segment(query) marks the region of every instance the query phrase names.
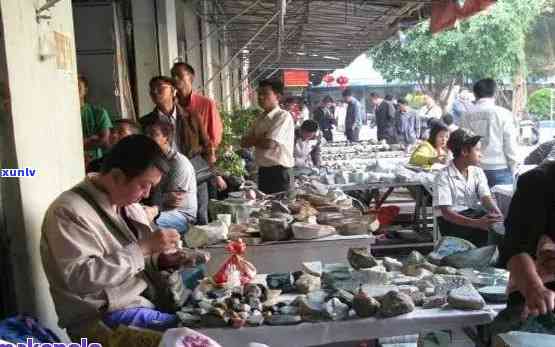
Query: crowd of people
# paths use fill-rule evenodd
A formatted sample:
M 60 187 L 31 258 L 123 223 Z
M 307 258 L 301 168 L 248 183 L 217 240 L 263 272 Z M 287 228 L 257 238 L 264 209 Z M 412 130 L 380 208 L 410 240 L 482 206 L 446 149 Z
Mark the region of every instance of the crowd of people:
M 156 272 L 185 265 L 192 266 L 209 260 L 209 254 L 180 250 L 180 240 L 192 225 L 208 223 L 207 207 L 210 191 L 226 189 L 226 184 L 215 166 L 223 129 L 216 102 L 193 91 L 194 68 L 187 63 L 176 63 L 171 71 L 172 76 L 158 76 L 151 79 L 149 86 L 154 109 L 137 122 L 122 119 L 112 123 L 106 111 L 87 102 L 88 83 L 84 77 L 79 77 L 85 158 L 88 173 L 82 182 L 59 196 L 50 206 L 44 220 L 41 245 L 41 254 L 61 325 L 72 338 L 89 337 L 94 341 L 100 323 L 113 328 L 119 324 L 159 329 L 175 326 L 177 317 L 160 311 L 152 278 Z M 490 192 L 492 185 L 512 183 L 518 163 L 515 153 L 516 131 L 512 114 L 494 103 L 496 88 L 495 81 L 484 79 L 474 85 L 475 102 L 456 115 L 443 115 L 440 107 L 428 96 L 421 111 L 413 111 L 405 100 L 371 93 L 369 101 L 374 106 L 379 140 L 415 146 L 409 164 L 430 171 L 436 164 L 444 166 L 438 171 L 433 189 L 433 202 L 441 234 L 465 238 L 478 246 L 490 244 L 492 226 L 504 220 Z M 320 164 L 320 145 L 326 141 L 334 141 L 334 129 L 337 125 L 332 97 L 325 97 L 309 118 L 298 120 L 281 103 L 284 93 L 283 84 L 275 79 L 259 82 L 257 93 L 260 112 L 249 129 L 245 129 L 240 144 L 243 148 L 254 149 L 254 158 L 258 171 L 258 189 L 267 194 L 285 193 L 292 188 L 293 168 L 317 168 Z M 543 269 L 553 266 L 550 262 L 539 264 L 534 259 L 538 246 L 548 242 L 553 232 L 550 207 L 555 199 L 554 164 L 548 164 L 521 176 L 507 219 L 507 235 L 501 249 L 501 258 L 511 271 L 514 288 L 522 295 L 517 299 L 526 302 L 529 313 L 540 313 L 553 308 L 555 296 L 543 283 L 554 280 Z M 364 119 L 361 104 L 348 88 L 342 92 L 346 104 L 345 135 L 349 141 L 357 142 Z M 550 148 L 534 156 L 547 158 Z

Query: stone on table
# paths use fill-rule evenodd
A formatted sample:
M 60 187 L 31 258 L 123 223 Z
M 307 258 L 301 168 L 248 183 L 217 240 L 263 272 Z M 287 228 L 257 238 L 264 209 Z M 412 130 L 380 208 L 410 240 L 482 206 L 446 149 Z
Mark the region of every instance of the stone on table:
M 358 316 L 362 318 L 366 318 L 374 316 L 379 311 L 380 307 L 380 303 L 375 299 L 366 295 L 363 291 L 361 291 L 353 297 L 353 304 L 352 306 Z
M 290 239 L 292 235 L 288 219 L 284 218 L 259 218 L 259 222 L 260 234 L 263 241 L 282 241 Z
M 366 247 L 362 248 L 349 248 L 347 257 L 350 265 L 355 269 L 370 268 L 378 265 L 376 260 L 370 253 L 369 249 Z
M 262 311 L 256 310 L 254 310 L 247 319 L 247 324 L 254 326 L 259 326 L 263 324 L 264 322 L 264 317 L 261 312 Z
M 298 315 L 299 313 L 299 308 L 294 306 L 286 305 L 279 308 L 279 312 L 280 314 L 291 315 Z
M 403 275 L 405 274 L 400 274 L 396 276 L 391 280 L 391 284 L 398 285 L 410 285 L 414 284 L 420 280 L 418 277 Z
M 477 290 L 471 285 L 467 285 L 451 290 L 448 295 L 448 303 L 450 307 L 463 310 L 479 310 L 483 308 L 486 304 L 484 300 Z
M 350 292 L 342 289 L 338 289 L 333 295 L 335 297 L 336 297 L 344 303 L 352 307 L 354 298 L 354 295 Z
M 266 280 L 267 285 L 268 289 L 275 290 L 280 290 L 284 293 L 291 292 L 295 290 L 292 273 L 286 272 L 288 273 L 275 273 L 267 275 Z
M 313 291 L 318 290 L 321 288 L 321 282 L 320 277 L 313 276 L 309 274 L 305 273 L 299 277 L 295 283 L 295 288 L 296 286 L 297 291 L 303 294 L 306 294 Z
M 381 306 L 380 309 L 380 315 L 384 317 L 392 317 L 404 314 L 411 312 L 416 308 L 411 298 L 407 294 L 401 293 L 397 291 L 389 291 L 380 301 Z
M 176 314 L 182 325 L 182 326 L 189 327 L 197 325 L 201 320 L 201 316 L 190 313 L 179 311 L 177 311 Z
M 447 303 L 447 297 L 445 296 L 441 296 L 437 295 L 439 296 L 432 296 L 424 298 L 423 301 L 422 307 L 426 309 L 435 308 L 440 308 L 446 305 Z
M 457 269 L 453 267 L 447 266 L 439 266 L 435 269 L 434 274 L 453 275 L 457 275 Z
M 298 306 L 298 313 L 306 320 L 321 320 L 326 318 L 326 314 L 324 312 L 324 302 L 316 301 L 309 301 L 306 296 L 299 296 L 296 301 L 296 305 Z
M 423 278 L 431 276 L 433 273 L 430 271 L 422 267 L 422 264 L 406 264 L 402 269 L 402 273 L 406 275 L 406 276 L 410 276 L 418 278 Z
M 423 263 L 427 260 L 425 258 L 420 252 L 416 251 L 412 251 L 407 257 L 405 261 L 405 264 L 408 265 L 418 265 Z
M 244 295 L 248 297 L 250 297 L 261 298 L 263 293 L 262 294 L 262 290 L 258 284 L 251 283 L 244 285 Z
M 436 295 L 446 295 L 450 291 L 464 286 L 471 285 L 471 282 L 466 278 L 462 276 L 444 275 L 433 275 L 430 279 L 435 288 Z
M 506 287 L 504 286 L 489 286 L 478 289 L 478 291 L 482 297 L 483 297 L 486 302 L 495 303 L 503 303 L 507 301 Z
M 450 266 L 456 268 L 469 268 L 480 269 L 485 268 L 494 264 L 497 259 L 498 255 L 498 251 L 496 246 L 487 246 L 484 247 L 473 249 L 466 251 L 453 254 L 442 258 L 441 263 L 443 265 Z
M 343 303 L 337 298 L 334 297 L 324 303 L 323 307 L 324 311 L 328 317 L 332 320 L 342 320 L 348 318 L 349 306 Z
M 302 240 L 308 240 L 321 238 L 329 236 L 334 234 L 337 232 L 333 226 L 317 224 L 304 223 L 300 222 L 292 223 L 292 228 L 293 234 L 295 239 Z
M 299 324 L 302 320 L 301 316 L 295 315 L 288 315 L 276 314 L 278 315 L 273 315 L 267 318 L 266 318 L 265 322 L 269 325 L 294 325 Z
M 432 252 L 428 256 L 428 260 L 434 264 L 441 265 L 441 260 L 445 257 L 453 254 L 470 250 L 476 248 L 476 246 L 470 242 L 466 240 L 460 238 L 454 237 L 446 236 L 442 237 Z
M 398 291 L 405 294 L 410 295 L 416 292 L 419 292 L 419 288 L 417 286 L 407 285 L 402 285 L 398 286 Z
M 362 269 L 353 272 L 353 280 L 362 284 L 377 285 L 385 285 L 389 280 L 391 276 L 388 272 L 384 271 L 380 271 L 379 267 L 377 265 L 376 267 L 367 269 Z
M 311 275 L 319 277 L 321 277 L 323 269 L 323 267 L 322 262 L 318 261 L 314 261 L 316 262 L 306 262 L 302 263 L 302 267 L 304 271 Z
M 393 291 L 398 291 L 398 287 L 396 286 L 391 285 L 373 286 L 363 285 L 361 289 L 367 296 L 372 297 L 378 300 L 379 301 L 389 293 Z
M 434 273 L 436 270 L 438 266 L 431 263 L 427 261 L 426 261 L 419 265 L 420 267 L 421 268 L 430 271 L 432 273 Z
M 388 257 L 384 257 L 383 262 L 384 267 L 388 270 L 386 271 L 401 271 L 403 264 L 399 261 L 396 259 Z
M 426 297 L 425 293 L 418 291 L 414 292 L 410 293 L 412 294 L 408 294 L 409 296 L 412 300 L 415 306 L 422 306 Z

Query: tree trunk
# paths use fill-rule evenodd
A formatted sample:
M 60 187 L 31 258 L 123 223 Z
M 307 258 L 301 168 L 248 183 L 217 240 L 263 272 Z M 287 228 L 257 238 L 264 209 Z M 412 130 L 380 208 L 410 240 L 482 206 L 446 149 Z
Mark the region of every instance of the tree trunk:
M 527 97 L 527 84 L 525 70 L 524 65 L 520 65 L 520 66 L 513 80 L 513 87 L 512 110 L 513 114 L 518 118 L 520 118 L 521 114 L 525 111 L 526 107 Z

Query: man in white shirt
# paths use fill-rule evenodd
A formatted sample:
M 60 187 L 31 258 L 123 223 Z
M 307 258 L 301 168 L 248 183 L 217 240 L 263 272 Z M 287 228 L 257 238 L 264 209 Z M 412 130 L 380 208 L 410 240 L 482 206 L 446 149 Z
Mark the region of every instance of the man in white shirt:
M 255 147 L 255 161 L 258 167 L 258 186 L 261 191 L 268 194 L 287 191 L 291 188 L 292 170 L 294 163 L 293 151 L 294 143 L 294 121 L 290 113 L 279 108 L 279 100 L 283 93 L 283 85 L 280 81 L 264 80 L 258 85 L 258 103 L 264 112 L 257 117 L 250 129 L 240 142 L 243 148 Z
M 461 127 L 469 129 L 482 137 L 483 149 L 483 157 L 481 165 L 485 172 L 490 187 L 500 184 L 512 184 L 518 163 L 516 150 L 517 146 L 517 132 L 513 115 L 510 111 L 502 107 L 495 105 L 496 82 L 491 79 L 484 79 L 477 82 L 474 86 L 474 91 L 477 101 L 475 105 L 470 112 L 466 113 L 461 120 Z
M 473 134 L 464 129 L 459 129 L 450 135 L 447 147 L 452 151 L 454 158 L 450 164 L 439 172 L 435 179 L 434 192 L 434 208 L 441 234 L 445 236 L 452 236 L 465 239 L 480 247 L 488 244 L 488 232 L 492 224 L 502 222 L 503 216 L 492 198 L 483 169 L 479 167 L 481 155 L 480 148 L 480 141 L 481 137 Z

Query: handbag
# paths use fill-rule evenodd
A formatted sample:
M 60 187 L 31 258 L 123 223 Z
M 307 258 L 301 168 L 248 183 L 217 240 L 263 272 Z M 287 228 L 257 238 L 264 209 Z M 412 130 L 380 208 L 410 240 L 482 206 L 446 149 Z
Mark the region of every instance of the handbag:
M 196 180 L 198 185 L 207 181 L 216 175 L 205 159 L 200 155 L 195 155 L 190 161 L 192 165 L 195 170 Z

